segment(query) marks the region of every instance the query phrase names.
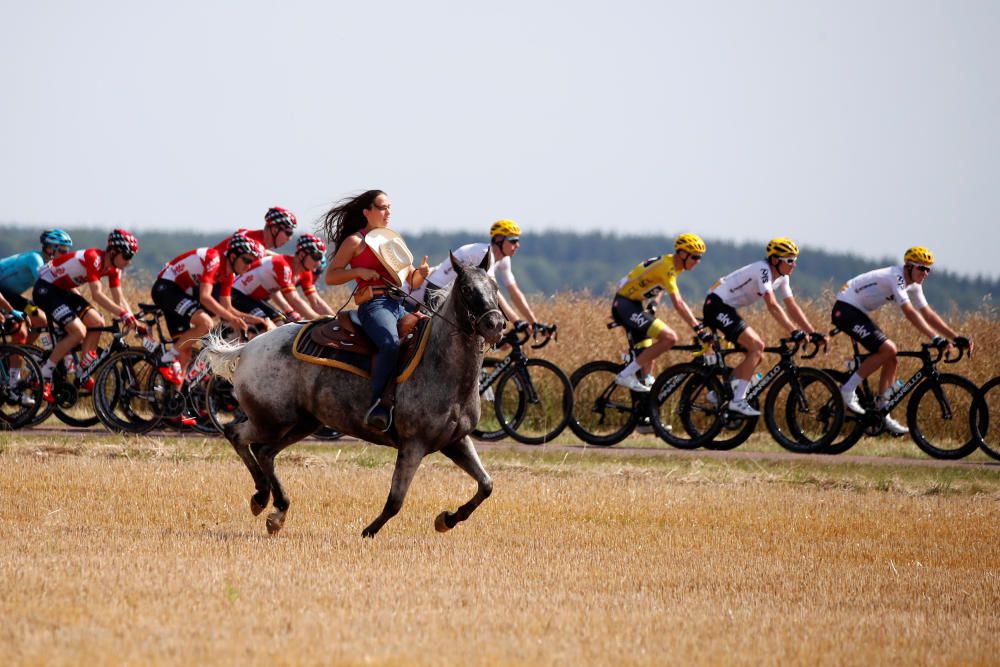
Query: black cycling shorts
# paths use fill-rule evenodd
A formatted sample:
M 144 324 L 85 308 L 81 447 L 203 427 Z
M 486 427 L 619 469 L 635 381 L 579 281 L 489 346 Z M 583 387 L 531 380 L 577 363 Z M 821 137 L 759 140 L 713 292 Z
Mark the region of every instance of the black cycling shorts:
M 644 308 L 643 302 L 629 299 L 616 295 L 613 301 L 611 312 L 613 320 L 624 328 L 631 346 L 635 345 L 648 338 L 654 338 L 666 328 L 665 324 Z
M 735 344 L 742 332 L 748 328 L 748 324 L 733 307 L 725 303 L 718 295 L 710 293 L 706 298 L 703 308 L 703 320 L 705 325 L 713 329 L 722 331 L 726 339 Z
M 34 286 L 32 296 L 32 302 L 46 314 L 50 323 L 55 323 L 64 327 L 83 314 L 92 307 L 89 302 L 76 292 L 64 290 L 46 281 L 39 279 Z
M 198 299 L 184 291 L 174 281 L 158 278 L 154 284 L 152 291 L 152 300 L 164 313 L 169 333 L 175 337 L 191 328 L 191 318 L 199 310 L 204 310 Z
M 889 337 L 872 321 L 868 314 L 852 305 L 838 300 L 834 305 L 831 314 L 831 321 L 837 328 L 846 333 L 853 339 L 857 341 L 867 350 L 874 354 Z
M 231 299 L 233 307 L 237 310 L 261 318 L 273 320 L 282 318 L 282 314 L 267 301 L 255 299 L 234 288 L 231 293 Z
M 24 311 L 30 302 L 23 296 L 21 294 L 10 291 L 5 288 L 0 287 L 0 294 L 15 310 Z

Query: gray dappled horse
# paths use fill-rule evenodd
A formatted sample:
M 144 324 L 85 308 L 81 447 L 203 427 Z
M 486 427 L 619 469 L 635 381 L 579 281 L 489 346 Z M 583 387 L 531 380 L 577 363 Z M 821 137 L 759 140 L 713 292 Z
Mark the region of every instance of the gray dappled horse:
M 453 512 L 443 512 L 435 519 L 435 528 L 443 533 L 465 519 L 492 493 L 492 480 L 482 465 L 469 434 L 480 418 L 479 377 L 485 344 L 498 342 L 506 321 L 497 304 L 497 285 L 486 273 L 490 252 L 479 267 L 464 266 L 450 256 L 458 274 L 450 294 L 437 313 L 422 361 L 409 379 L 398 387 L 392 430 L 384 434 L 365 425 L 364 416 L 369 406 L 370 380 L 340 370 L 295 360 L 291 345 L 303 324 L 287 324 L 238 346 L 211 335 L 203 354 L 218 374 L 229 379 L 248 420 L 227 426 L 224 433 L 253 476 L 256 489 L 249 502 L 254 515 L 260 515 L 272 497 L 275 511 L 267 517 L 267 532 L 274 534 L 282 528 L 290 502 L 275 472 L 274 459 L 284 448 L 305 438 L 323 424 L 370 442 L 398 449 L 390 491 L 382 512 L 361 534 L 372 538 L 400 509 L 415 472 L 425 456 L 438 450 L 476 480 L 478 487 L 473 498 Z

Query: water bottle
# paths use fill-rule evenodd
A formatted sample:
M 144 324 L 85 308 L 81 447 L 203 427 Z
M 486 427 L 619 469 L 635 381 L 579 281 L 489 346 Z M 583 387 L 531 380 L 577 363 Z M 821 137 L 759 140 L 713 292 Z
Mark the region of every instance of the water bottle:
M 714 349 L 711 345 L 705 345 L 702 349 L 702 357 L 705 364 L 709 366 L 714 366 L 717 362 L 717 355 Z
M 53 345 L 51 338 L 47 332 L 42 332 L 39 337 L 39 343 L 42 348 L 47 351 L 52 349 Z

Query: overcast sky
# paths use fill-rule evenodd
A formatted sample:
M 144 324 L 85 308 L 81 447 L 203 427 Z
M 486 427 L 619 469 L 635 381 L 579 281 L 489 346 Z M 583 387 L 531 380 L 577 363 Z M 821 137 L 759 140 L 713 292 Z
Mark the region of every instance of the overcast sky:
M 149 2 L 0 0 L 0 223 L 121 226 L 137 231 L 178 227 L 221 231 L 259 225 L 269 205 L 287 206 L 309 225 L 335 201 L 356 191 L 380 187 L 391 195 L 396 230 L 470 230 L 470 241 L 482 238 L 495 218 L 513 218 L 529 233 L 545 229 L 674 234 L 690 230 L 710 239 L 758 240 L 786 234 L 799 242 L 806 262 L 810 249 L 823 248 L 874 257 L 898 256 L 911 244 L 932 248 L 940 267 L 960 273 L 998 275 L 1000 192 L 1000 3 L 993 1 L 747 1 L 678 3 L 669 1 L 313 2 L 246 0 Z M 637 259 L 653 249 L 636 247 Z

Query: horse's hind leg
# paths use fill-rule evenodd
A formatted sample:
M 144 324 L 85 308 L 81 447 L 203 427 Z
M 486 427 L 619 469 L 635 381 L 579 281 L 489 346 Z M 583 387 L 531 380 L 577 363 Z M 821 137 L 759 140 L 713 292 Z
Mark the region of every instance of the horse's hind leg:
M 383 510 L 377 518 L 363 530 L 362 537 L 374 537 L 384 524 L 400 511 L 408 489 L 425 453 L 413 445 L 401 447 L 397 452 L 397 457 L 390 491 Z
M 224 435 L 228 439 L 254 479 L 256 492 L 250 497 L 250 508 L 254 516 L 258 515 L 267 507 L 271 491 L 271 483 L 251 450 L 252 441 L 248 432 L 252 429 L 249 422 L 242 422 L 237 424 L 233 423 L 227 425 L 224 430 Z
M 274 443 L 255 442 L 251 444 L 250 451 L 268 481 L 275 511 L 268 515 L 266 525 L 269 534 L 276 534 L 283 526 L 290 501 L 275 472 L 274 459 L 284 448 L 301 440 L 314 432 L 321 424 L 310 415 L 303 415 L 296 424 L 292 427 Z
M 489 475 L 483 467 L 472 441 L 468 435 L 463 438 L 443 448 L 441 452 L 477 481 L 478 486 L 477 491 L 473 498 L 452 513 L 446 511 L 439 514 L 435 521 L 435 527 L 438 532 L 446 532 L 462 521 L 466 520 L 477 507 L 487 498 L 491 495 L 493 484 Z

